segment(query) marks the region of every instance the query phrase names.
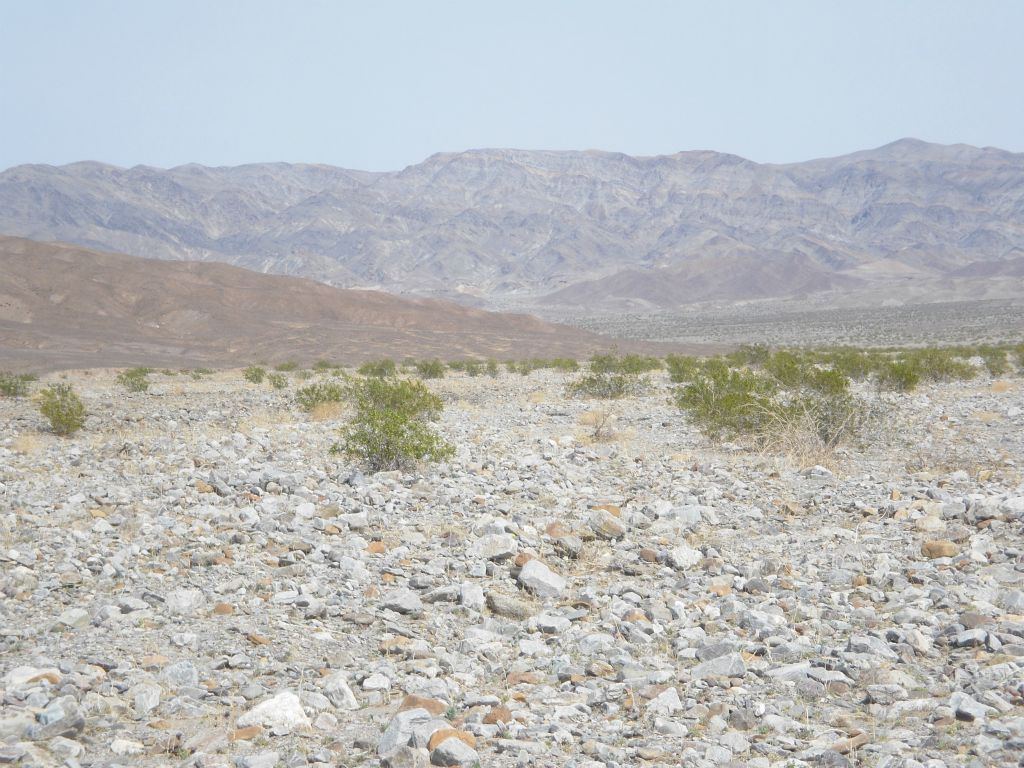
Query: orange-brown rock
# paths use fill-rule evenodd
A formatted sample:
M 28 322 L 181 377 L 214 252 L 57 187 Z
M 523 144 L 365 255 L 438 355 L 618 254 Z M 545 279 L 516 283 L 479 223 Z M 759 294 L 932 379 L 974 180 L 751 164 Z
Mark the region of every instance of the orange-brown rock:
M 437 730 L 430 738 L 428 744 L 428 749 L 432 751 L 439 745 L 450 738 L 457 738 L 472 748 L 476 749 L 476 739 L 474 735 L 465 731 L 448 728 Z
M 429 698 L 411 694 L 405 696 L 399 706 L 398 711 L 420 708 L 427 710 L 432 715 L 439 716 L 445 713 L 449 706 L 444 702 L 438 699 Z
M 921 547 L 921 552 L 924 557 L 931 559 L 948 557 L 952 557 L 959 553 L 959 548 L 954 542 L 946 540 L 931 540 L 923 543 Z
M 511 711 L 506 705 L 499 705 L 491 708 L 491 710 L 484 716 L 483 723 L 488 724 L 510 723 L 514 719 Z

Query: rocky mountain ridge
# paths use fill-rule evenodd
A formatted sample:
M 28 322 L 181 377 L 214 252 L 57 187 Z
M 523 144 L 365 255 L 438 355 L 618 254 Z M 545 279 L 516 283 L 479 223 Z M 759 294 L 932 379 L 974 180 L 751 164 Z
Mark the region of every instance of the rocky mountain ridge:
M 865 303 L 891 299 L 894 284 L 905 299 L 922 298 L 937 285 L 970 296 L 984 278 L 988 295 L 1019 295 L 1024 254 L 1024 154 L 960 145 L 944 146 L 906 139 L 873 150 L 789 165 L 758 164 L 733 155 L 702 150 L 648 158 L 594 151 L 570 152 L 493 149 L 436 155 L 396 173 L 371 173 L 318 165 L 258 164 L 223 169 L 189 165 L 165 170 L 142 166 L 126 169 L 97 163 L 15 167 L 0 174 L 0 232 L 38 239 L 54 239 L 149 257 L 224 261 L 260 271 L 299 275 L 345 287 L 375 287 L 398 293 L 452 297 L 481 305 L 663 311 L 698 302 L 859 294 Z

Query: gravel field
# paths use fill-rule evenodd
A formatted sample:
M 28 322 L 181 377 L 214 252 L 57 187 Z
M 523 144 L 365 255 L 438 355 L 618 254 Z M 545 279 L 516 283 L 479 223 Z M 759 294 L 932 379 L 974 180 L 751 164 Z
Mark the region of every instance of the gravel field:
M 1024 379 L 923 386 L 911 395 L 876 395 L 886 417 L 864 445 L 811 468 L 701 436 L 669 401 L 670 383 L 657 373 L 645 394 L 610 403 L 566 398 L 567 375 L 547 371 L 491 378 L 452 374 L 430 385 L 447 403 L 437 428 L 457 450 L 450 463 L 372 475 L 329 451 L 348 415 L 341 409 L 312 418 L 292 405 L 292 391 L 249 385 L 236 370 L 200 379 L 154 374 L 149 393 L 129 394 L 104 370 L 65 373 L 91 412 L 84 430 L 67 439 L 52 435 L 30 399 L 0 398 L 0 763 L 18 766 L 554 766 L 877 766 L 881 768 L 1024 765 Z

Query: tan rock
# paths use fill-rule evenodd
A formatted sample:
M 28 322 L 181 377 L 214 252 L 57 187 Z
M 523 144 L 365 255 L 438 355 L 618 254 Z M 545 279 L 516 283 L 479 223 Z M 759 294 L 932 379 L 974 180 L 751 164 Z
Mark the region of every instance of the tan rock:
M 959 548 L 954 542 L 946 540 L 930 540 L 923 543 L 921 547 L 921 552 L 924 557 L 932 559 L 948 557 L 952 557 L 958 554 Z
M 484 716 L 483 723 L 488 724 L 510 723 L 514 719 L 510 709 L 502 704 L 494 707 Z
M 472 748 L 476 749 L 476 738 L 473 734 L 460 730 L 448 728 L 437 730 L 430 738 L 428 744 L 428 748 L 431 752 L 439 745 L 450 738 L 456 738 Z
M 426 710 L 431 714 L 437 716 L 444 714 L 448 710 L 448 705 L 444 702 L 438 699 L 424 697 L 413 694 L 405 696 L 399 706 L 398 712 L 412 709 L 421 708 Z

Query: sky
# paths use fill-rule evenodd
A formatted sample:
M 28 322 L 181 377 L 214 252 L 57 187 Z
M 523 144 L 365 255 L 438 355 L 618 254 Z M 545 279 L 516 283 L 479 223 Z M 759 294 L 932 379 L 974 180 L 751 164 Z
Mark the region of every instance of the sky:
M 226 165 L 270 161 L 321 163 L 368 170 L 398 170 L 436 153 L 487 147 L 538 149 L 599 149 L 646 156 L 701 148 L 729 152 L 760 162 L 794 162 L 879 146 L 904 137 L 1024 151 L 1024 2 L 919 0 L 775 1 L 591 0 L 406 0 L 0 0 L 0 166 L 94 160 L 125 166 Z

